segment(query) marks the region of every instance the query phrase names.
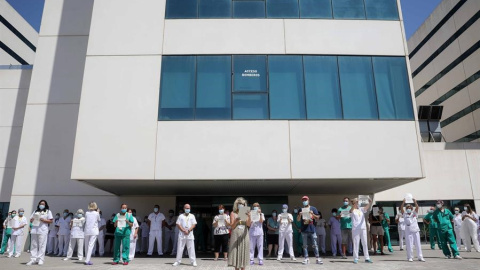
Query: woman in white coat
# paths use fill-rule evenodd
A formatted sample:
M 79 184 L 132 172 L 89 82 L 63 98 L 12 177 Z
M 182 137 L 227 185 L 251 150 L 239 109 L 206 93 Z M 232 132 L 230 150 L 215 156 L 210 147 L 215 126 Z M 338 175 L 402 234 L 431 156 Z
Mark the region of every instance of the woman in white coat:
M 25 216 L 24 215 L 24 210 L 25 209 L 21 208 L 18 211 L 18 216 L 13 217 L 12 235 L 10 241 L 11 241 L 11 245 L 8 256 L 10 258 L 14 255 L 16 259 L 17 258 L 21 255 L 21 248 L 23 243 L 24 229 L 26 225 L 27 227 L 27 220 Z
M 478 241 L 477 222 L 479 218 L 477 214 L 474 212 L 469 204 L 464 204 L 464 211 L 462 214 L 462 234 L 465 241 L 465 245 L 467 249 L 467 252 L 471 252 L 471 242 L 473 242 L 475 250 L 478 252 L 480 252 L 479 242 Z
M 407 258 L 409 262 L 413 262 L 413 246 L 415 246 L 417 251 L 417 257 L 420 262 L 425 262 L 422 251 L 421 247 L 420 234 L 420 229 L 418 225 L 418 213 L 419 207 L 417 202 L 414 198 L 413 200 L 415 204 L 415 211 L 412 205 L 408 204 L 405 206 L 406 210 L 404 208 L 405 203 L 405 199 L 404 199 L 401 206 L 401 212 L 402 212 L 406 227 L 406 240 L 407 254 Z
M 74 218 L 70 222 L 70 238 L 68 251 L 67 253 L 67 257 L 62 260 L 68 260 L 72 258 L 75 247 L 77 244 L 77 253 L 79 261 L 83 260 L 84 254 L 84 238 L 85 236 L 84 231 L 85 223 L 84 212 L 82 209 L 78 209 Z
M 462 241 L 465 242 L 465 240 L 463 240 L 462 229 L 461 231 L 462 223 L 462 215 L 458 207 L 455 207 L 454 212 L 454 218 L 453 222 L 456 241 L 457 246 L 460 251 L 462 245 Z
M 48 228 L 49 224 L 53 222 L 53 217 L 52 213 L 49 209 L 48 203 L 44 200 L 41 200 L 37 206 L 37 208 L 30 218 L 30 222 L 32 223 L 32 227 L 30 232 L 31 240 L 31 250 L 30 248 L 31 260 L 25 265 L 29 266 L 33 264 L 44 265 L 45 253 L 47 244 L 48 232 Z
M 282 260 L 284 249 L 285 242 L 286 240 L 289 249 L 289 253 L 291 260 L 296 260 L 293 249 L 293 231 L 292 229 L 293 217 L 288 211 L 288 205 L 284 204 L 282 207 L 282 213 L 278 216 L 277 221 L 280 224 L 279 229 L 279 247 L 277 260 L 279 261 Z
M 85 216 L 85 244 L 86 256 L 85 265 L 92 265 L 91 258 L 97 238 L 99 234 L 100 214 L 96 202 L 90 202 L 88 206 L 88 210 Z
M 399 208 L 399 213 L 397 214 L 396 219 L 395 218 L 398 227 L 400 251 L 403 251 L 404 247 L 405 233 L 406 228 L 403 216 L 400 209 Z

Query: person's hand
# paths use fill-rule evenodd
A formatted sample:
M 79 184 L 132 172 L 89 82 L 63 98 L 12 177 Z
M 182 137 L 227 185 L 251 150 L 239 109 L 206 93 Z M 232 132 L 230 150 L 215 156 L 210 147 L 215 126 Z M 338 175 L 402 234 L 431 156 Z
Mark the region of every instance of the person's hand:
M 414 203 L 416 203 L 416 199 L 412 198 L 414 199 L 412 199 Z
M 407 202 L 406 201 L 406 199 L 403 199 L 403 203 Z
M 134 235 L 134 239 L 137 239 L 138 236 L 136 232 Z

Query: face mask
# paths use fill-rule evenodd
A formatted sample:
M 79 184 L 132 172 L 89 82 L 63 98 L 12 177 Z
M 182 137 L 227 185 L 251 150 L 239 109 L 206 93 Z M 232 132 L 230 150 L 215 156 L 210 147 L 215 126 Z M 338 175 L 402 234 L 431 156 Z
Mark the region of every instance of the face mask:
M 244 207 L 244 205 L 243 204 L 239 204 L 238 207 L 240 209 Z
M 127 209 L 121 209 L 121 213 L 126 213 L 127 211 Z
M 23 216 L 24 214 L 24 212 L 19 212 L 19 216 Z
M 407 209 L 406 212 L 410 214 L 412 211 L 411 209 Z
M 469 209 L 466 207 L 464 207 L 464 211 L 467 211 Z
M 282 209 L 283 213 L 287 213 L 288 209 Z
M 272 216 L 275 217 L 276 217 L 277 214 L 276 213 L 272 213 Z
M 432 210 L 427 211 L 430 213 L 431 213 L 435 212 Z
M 459 210 L 455 210 L 455 214 L 459 214 Z
M 169 216 L 172 217 L 174 216 L 174 213 L 169 213 Z
M 344 202 L 344 206 L 348 206 L 349 203 L 348 202 Z
M 14 218 L 16 215 L 17 214 L 11 214 L 11 218 Z
M 297 214 L 298 212 L 297 208 L 296 210 L 295 208 L 294 213 Z
M 442 204 L 437 204 L 437 206 L 436 204 L 437 208 L 440 208 L 438 209 L 442 208 Z
M 78 214 L 77 216 L 78 218 L 82 218 L 83 216 L 83 214 Z
M 337 213 L 336 212 L 332 212 L 332 216 L 337 216 Z
M 159 209 L 158 208 L 154 208 L 154 212 L 158 212 Z
M 310 205 L 309 204 L 309 201 L 307 200 L 305 201 L 303 201 L 303 205 L 306 206 Z
M 66 217 L 70 214 L 68 213 L 63 213 L 63 216 Z
M 39 209 L 42 210 L 44 210 L 45 209 L 45 205 L 39 205 Z
M 254 207 L 254 210 L 257 211 L 258 211 L 259 208 L 258 207 Z
M 224 210 L 222 209 L 220 209 L 219 212 L 219 214 L 224 214 Z
M 188 214 L 190 213 L 190 209 L 185 209 L 185 213 Z

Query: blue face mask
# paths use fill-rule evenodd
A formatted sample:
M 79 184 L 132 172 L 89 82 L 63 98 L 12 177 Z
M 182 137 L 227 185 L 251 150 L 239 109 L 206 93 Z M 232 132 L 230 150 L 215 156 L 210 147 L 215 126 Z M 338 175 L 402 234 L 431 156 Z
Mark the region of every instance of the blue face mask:
M 63 213 L 63 216 L 66 217 L 70 214 L 68 213 Z
M 350 204 L 348 202 L 344 202 L 344 206 L 348 206 Z
M 121 209 L 121 213 L 126 213 L 127 211 L 127 209 Z
M 14 218 L 16 215 L 17 214 L 11 214 L 11 218 Z
M 158 208 L 154 208 L 154 212 L 158 212 L 159 209 Z
M 411 209 L 407 209 L 406 212 L 410 214 L 412 211 Z
M 83 216 L 83 214 L 78 214 L 77 216 L 78 218 L 82 218 Z
M 275 217 L 276 217 L 277 214 L 276 213 L 272 213 L 272 216 Z
M 190 213 L 190 209 L 185 209 L 185 213 L 188 214 Z
M 219 214 L 224 214 L 224 210 L 222 209 L 220 209 L 219 212 Z
M 303 201 L 303 205 L 306 206 L 310 205 L 309 204 L 309 201 L 307 200 L 305 201 Z
M 258 211 L 259 208 L 258 207 L 254 207 L 254 210 L 257 211 Z
M 42 210 L 44 210 L 45 209 L 45 205 L 39 205 L 39 209 Z
M 337 213 L 336 212 L 332 212 L 332 216 L 337 216 Z
M 23 216 L 24 214 L 24 212 L 19 212 L 19 216 Z
M 296 210 L 295 208 L 294 213 L 297 214 L 298 212 L 297 208 Z

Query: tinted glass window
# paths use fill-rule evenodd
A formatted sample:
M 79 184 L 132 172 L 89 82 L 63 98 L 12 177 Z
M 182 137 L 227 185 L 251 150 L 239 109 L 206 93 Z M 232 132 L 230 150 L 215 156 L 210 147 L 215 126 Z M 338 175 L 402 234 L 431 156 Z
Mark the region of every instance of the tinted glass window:
M 197 82 L 196 105 L 195 119 L 231 119 L 231 56 L 197 56 Z
M 269 71 L 270 115 L 271 119 L 306 119 L 305 105 L 304 82 L 302 60 L 302 56 L 269 56 Z
M 378 119 L 377 103 L 376 98 L 372 67 L 371 57 L 342 56 L 338 58 L 339 64 L 343 109 L 345 119 Z
M 166 9 L 166 19 L 183 18 L 197 18 L 197 13 L 198 7 L 197 0 L 167 0 Z
M 365 19 L 365 13 L 364 0 L 332 0 L 334 18 L 339 19 Z
M 232 16 L 232 1 L 230 0 L 199 0 L 199 18 L 231 18 Z
M 304 59 L 305 81 L 305 86 L 307 110 L 307 119 L 342 119 L 342 108 L 338 72 L 337 57 L 333 56 L 305 56 Z
M 233 119 L 238 120 L 253 120 L 268 119 L 268 98 L 267 94 L 263 94 L 234 94 L 233 99 Z
M 398 20 L 399 18 L 397 6 L 397 0 L 365 0 L 367 19 L 394 20 Z
M 331 0 L 299 0 L 300 12 L 300 17 L 303 18 L 332 18 L 332 13 Z
M 162 60 L 161 84 L 160 99 L 159 120 L 194 120 L 195 89 L 195 56 L 164 56 Z
M 373 57 L 374 72 L 380 119 L 401 119 L 410 120 L 414 119 L 411 93 L 409 83 L 405 58 L 401 57 Z
M 250 1 L 240 0 L 236 1 L 234 0 L 233 3 L 233 17 L 236 18 L 265 18 L 265 5 L 266 5 L 265 1 Z
M 267 92 L 267 79 L 266 60 L 266 56 L 254 56 L 256 55 L 249 56 L 244 56 L 238 55 L 233 57 L 234 65 L 234 91 L 247 91 L 249 92 L 254 91 Z
M 298 0 L 267 0 L 267 17 L 270 18 L 299 18 L 299 11 Z

